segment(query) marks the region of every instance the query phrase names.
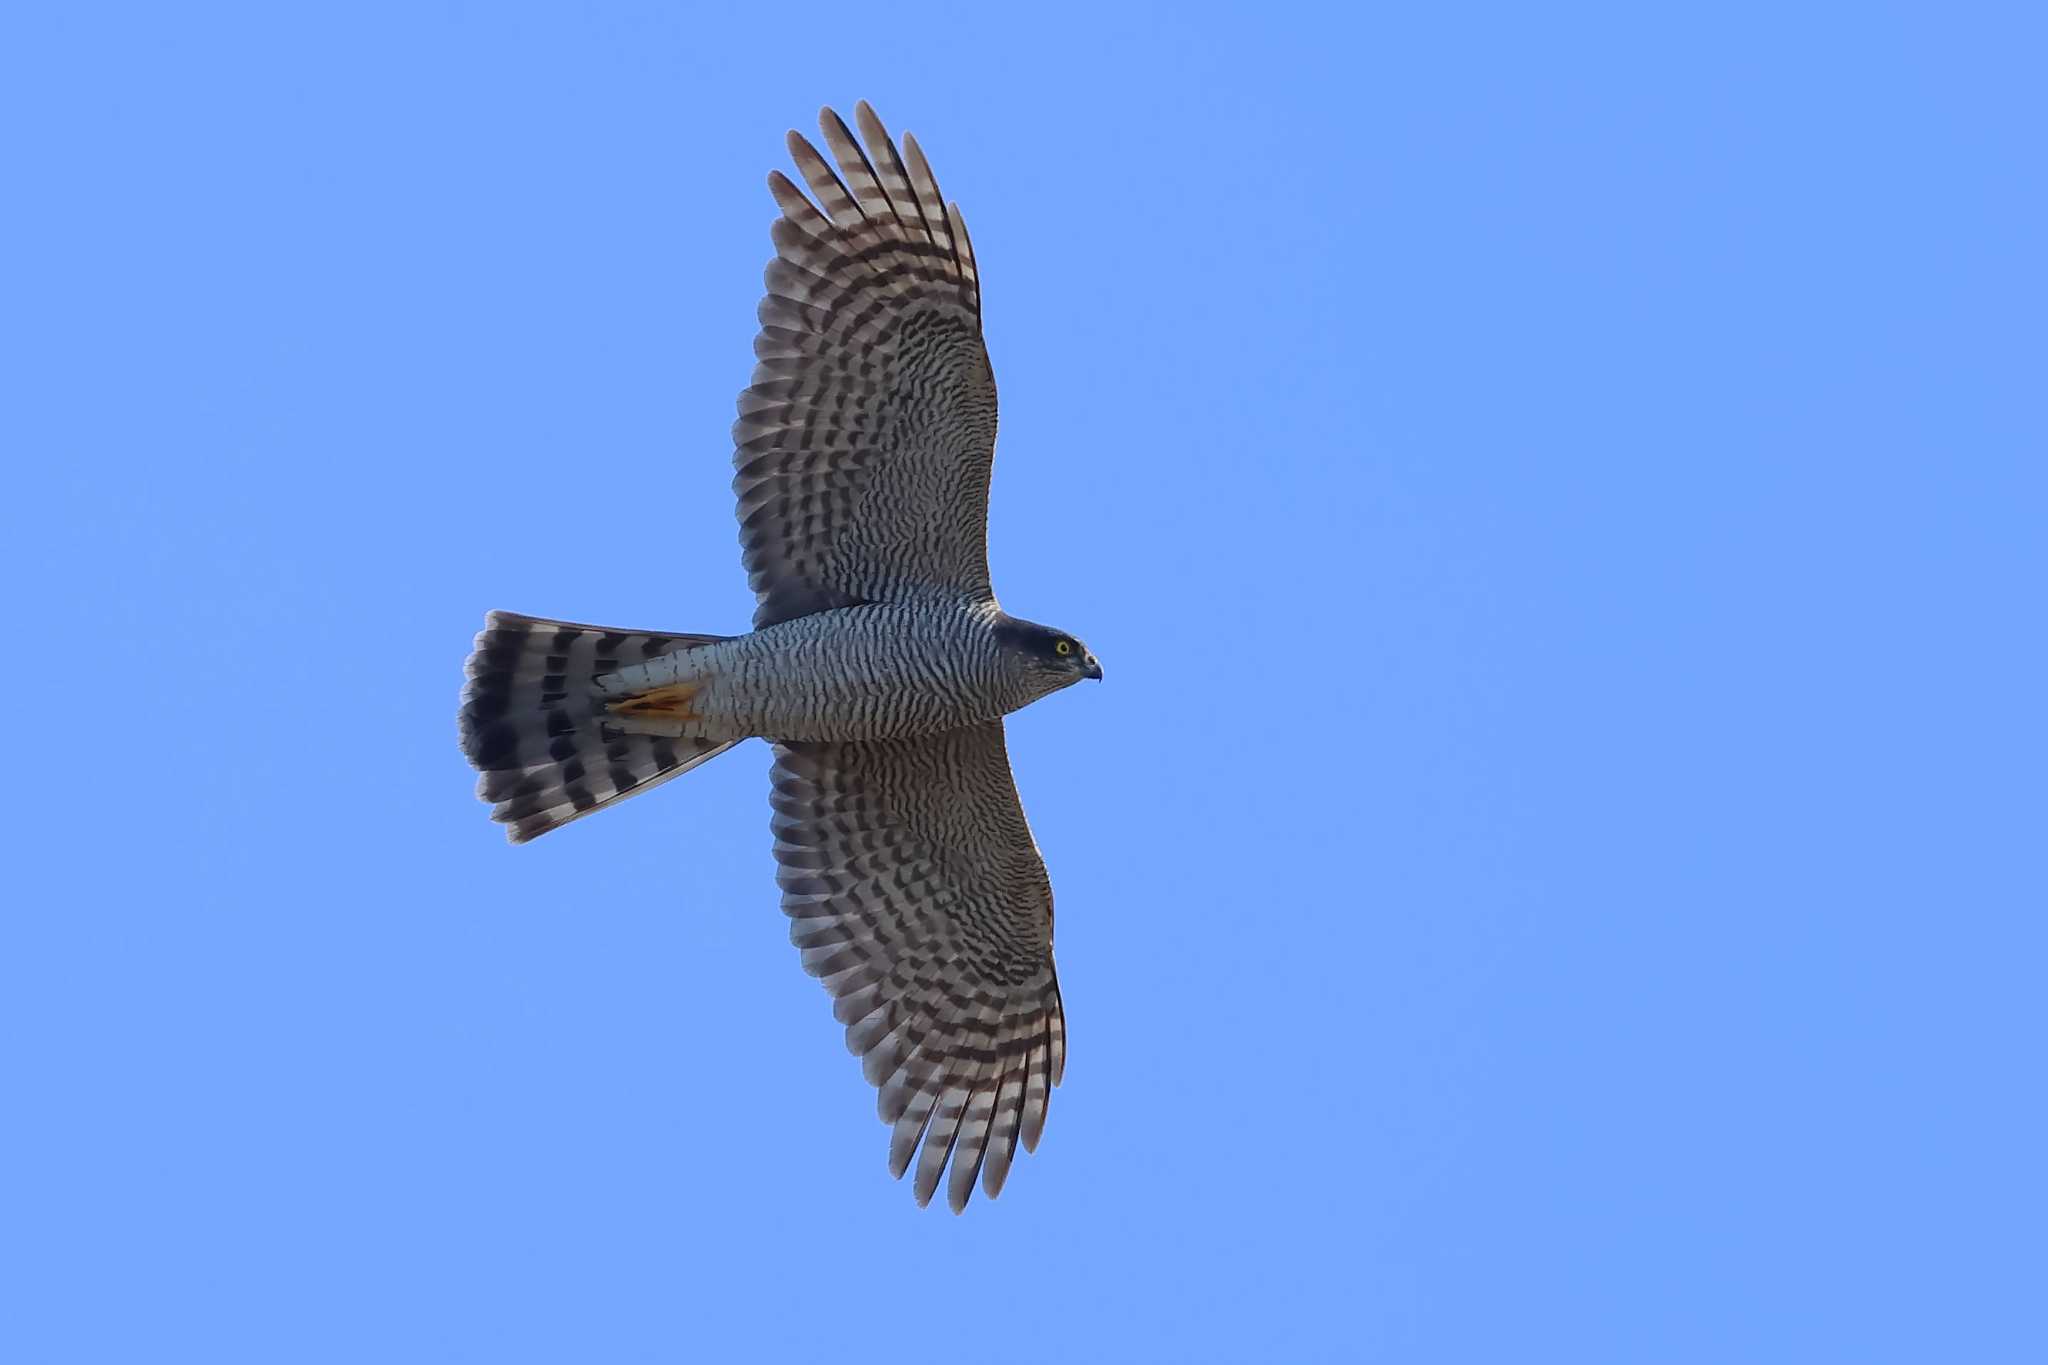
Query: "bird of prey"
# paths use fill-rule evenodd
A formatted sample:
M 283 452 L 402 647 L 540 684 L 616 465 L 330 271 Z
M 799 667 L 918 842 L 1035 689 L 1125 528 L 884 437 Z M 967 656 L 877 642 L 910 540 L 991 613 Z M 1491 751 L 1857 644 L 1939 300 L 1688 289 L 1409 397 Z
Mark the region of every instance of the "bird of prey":
M 492 611 L 467 663 L 459 736 L 493 816 L 521 843 L 657 785 L 755 736 L 773 745 L 772 827 L 782 901 L 804 968 L 821 979 L 891 1128 L 889 1166 L 925 1205 L 945 1176 L 950 1207 L 962 1211 L 978 1177 L 989 1198 L 1001 1191 L 1018 1144 L 1034 1149 L 1064 1060 L 1064 1017 L 1054 968 L 1052 891 L 1010 773 L 1002 716 L 1103 670 L 1075 635 L 1006 614 L 992 590 L 985 546 L 998 397 L 983 340 L 976 260 L 957 206 L 945 201 L 914 138 L 896 144 L 865 101 L 855 107 L 860 139 L 828 108 L 819 119 L 832 162 L 795 131 L 787 144 L 810 195 L 777 171 L 768 183 L 778 207 L 751 384 L 739 396 L 733 455 L 743 563 L 757 602 L 751 634 L 728 636 L 615 629 Z

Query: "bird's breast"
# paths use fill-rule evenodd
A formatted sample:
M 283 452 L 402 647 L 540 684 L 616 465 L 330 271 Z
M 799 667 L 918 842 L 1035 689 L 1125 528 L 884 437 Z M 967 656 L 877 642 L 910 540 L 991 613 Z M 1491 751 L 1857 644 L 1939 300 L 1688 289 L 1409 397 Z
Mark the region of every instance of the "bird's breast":
M 1002 659 L 983 617 L 949 604 L 879 603 L 830 610 L 770 626 L 707 651 L 711 677 L 701 710 L 747 734 L 785 740 L 875 740 L 943 732 L 995 718 L 1007 710 Z

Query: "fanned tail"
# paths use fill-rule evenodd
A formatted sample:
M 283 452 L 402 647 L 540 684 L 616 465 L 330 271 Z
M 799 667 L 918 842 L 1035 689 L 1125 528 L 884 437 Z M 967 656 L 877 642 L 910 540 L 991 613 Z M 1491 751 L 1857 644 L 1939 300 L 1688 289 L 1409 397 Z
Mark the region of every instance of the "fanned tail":
M 524 842 L 669 779 L 718 755 L 738 741 L 709 741 L 627 731 L 593 679 L 626 666 L 730 637 L 634 632 L 492 611 L 468 661 L 459 719 L 462 752 L 481 773 L 477 795 L 494 806 L 491 818 L 507 825 L 511 842 Z

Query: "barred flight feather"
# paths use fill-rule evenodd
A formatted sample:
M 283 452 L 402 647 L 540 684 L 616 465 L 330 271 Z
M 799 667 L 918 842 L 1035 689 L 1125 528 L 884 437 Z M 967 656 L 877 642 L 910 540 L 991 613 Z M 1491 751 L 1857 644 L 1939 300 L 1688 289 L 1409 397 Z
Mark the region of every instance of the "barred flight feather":
M 944 201 L 920 151 L 901 156 L 873 111 L 863 103 L 855 111 L 867 146 L 829 109 L 819 123 L 837 166 L 800 134 L 789 134 L 789 149 L 805 188 L 777 172 L 768 181 L 782 215 L 771 229 L 778 255 L 766 268 L 754 384 L 742 395 L 732 437 L 745 566 L 757 600 L 757 628 L 825 609 L 937 589 L 987 597 L 986 505 L 997 418 L 996 392 L 981 333 L 979 282 L 957 208 Z
M 606 698 L 594 687 L 594 677 L 683 648 L 722 641 L 722 636 L 642 633 L 492 611 L 468 661 L 458 725 L 463 752 L 480 772 L 478 798 L 494 804 L 491 818 L 507 825 L 510 842 L 524 842 L 670 779 L 730 748 L 731 744 L 622 733 L 604 722 Z
M 1035 1147 L 1055 1077 L 1042 1060 L 1064 1027 L 1053 958 L 1051 889 L 1014 790 L 1000 721 L 936 736 L 883 743 L 777 745 L 772 801 L 783 904 L 805 967 L 824 982 L 865 1077 L 878 1088 L 878 1115 L 892 1127 L 888 1165 L 899 1178 L 915 1164 L 914 1193 L 921 1204 L 933 1197 L 949 1164 L 948 1203 L 962 1210 L 977 1179 L 991 1197 L 1003 1187 L 1018 1140 Z

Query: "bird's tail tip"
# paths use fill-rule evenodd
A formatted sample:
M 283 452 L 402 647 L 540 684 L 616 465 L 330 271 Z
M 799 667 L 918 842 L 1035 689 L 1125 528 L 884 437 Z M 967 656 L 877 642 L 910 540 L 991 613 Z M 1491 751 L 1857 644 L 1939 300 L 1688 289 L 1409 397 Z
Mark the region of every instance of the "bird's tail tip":
M 622 726 L 594 679 L 627 666 L 729 637 L 633 631 L 491 611 L 469 657 L 459 713 L 459 744 L 479 776 L 477 796 L 493 805 L 492 818 L 506 825 L 510 842 L 522 843 L 685 772 L 730 747 L 731 743 L 635 732 Z

